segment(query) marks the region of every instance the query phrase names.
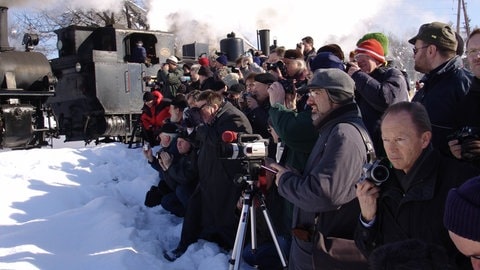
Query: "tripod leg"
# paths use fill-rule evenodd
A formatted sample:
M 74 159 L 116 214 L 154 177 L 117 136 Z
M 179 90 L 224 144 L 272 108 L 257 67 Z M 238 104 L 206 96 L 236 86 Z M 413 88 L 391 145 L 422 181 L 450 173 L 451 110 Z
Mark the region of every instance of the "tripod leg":
M 261 199 L 261 207 L 264 217 L 269 229 L 272 239 L 274 242 L 277 252 L 282 264 L 283 268 L 286 269 L 287 265 L 287 261 L 285 256 L 282 251 L 279 244 L 278 239 L 273 226 L 270 218 L 268 212 L 263 196 Z
M 237 232 L 233 248 L 231 257 L 229 261 L 230 265 L 229 270 L 238 270 L 240 265 L 240 259 L 242 252 L 243 244 L 245 237 L 246 229 L 251 202 L 252 198 L 251 199 L 251 194 L 249 192 L 245 193 L 241 214 L 237 230 Z
M 250 206 L 250 212 L 251 220 L 250 224 L 251 230 L 251 245 L 252 253 L 255 253 L 257 248 L 256 235 L 256 226 L 255 201 L 255 197 L 252 197 L 252 202 Z

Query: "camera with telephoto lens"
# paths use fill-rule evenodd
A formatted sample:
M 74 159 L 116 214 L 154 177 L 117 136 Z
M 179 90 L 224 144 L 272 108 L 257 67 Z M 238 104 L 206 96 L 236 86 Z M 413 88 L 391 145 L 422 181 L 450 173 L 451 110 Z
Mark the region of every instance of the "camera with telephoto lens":
M 362 175 L 360 181 L 368 180 L 369 181 L 373 183 L 377 186 L 379 186 L 383 183 L 388 180 L 389 176 L 389 171 L 388 167 L 384 164 L 386 162 L 383 160 L 379 159 L 372 162 L 366 163 L 363 167 Z
M 286 66 L 284 62 L 280 60 L 275 63 L 266 63 L 266 65 L 267 71 L 272 70 L 276 71 L 277 67 L 279 69 L 283 77 L 287 77 L 288 75 Z
M 229 140 L 224 138 L 225 132 L 222 136 L 224 142 L 219 145 L 218 152 L 219 157 L 223 159 L 254 159 L 264 159 L 268 154 L 268 139 L 264 139 L 258 134 L 238 134 L 230 131 L 226 131 L 235 134 L 231 137 L 233 138 L 237 135 L 236 142 L 228 143 Z

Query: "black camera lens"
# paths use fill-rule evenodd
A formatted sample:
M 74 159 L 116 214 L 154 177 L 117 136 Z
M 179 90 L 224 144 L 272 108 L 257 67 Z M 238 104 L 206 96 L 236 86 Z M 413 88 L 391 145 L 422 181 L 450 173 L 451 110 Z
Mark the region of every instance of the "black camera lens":
M 371 169 L 371 176 L 372 180 L 377 183 L 381 183 L 385 182 L 388 178 L 389 176 L 389 172 L 388 168 L 382 165 L 379 165 Z

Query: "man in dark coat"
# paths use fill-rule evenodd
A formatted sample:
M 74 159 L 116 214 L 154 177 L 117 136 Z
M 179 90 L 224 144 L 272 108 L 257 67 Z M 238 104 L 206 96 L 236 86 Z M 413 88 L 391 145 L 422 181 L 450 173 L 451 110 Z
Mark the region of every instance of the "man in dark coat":
M 449 237 L 447 231 L 442 225 L 446 195 L 450 189 L 459 185 L 469 178 L 480 173 L 478 169 L 470 165 L 453 160 L 442 155 L 431 146 L 432 130 L 428 115 L 424 107 L 420 103 L 400 102 L 390 106 L 386 111 L 381 125 L 382 137 L 387 155 L 394 168 L 390 173 L 390 179 L 378 186 L 372 181 L 363 181 L 358 183 L 356 191 L 361 210 L 361 217 L 358 224 L 355 236 L 356 244 L 367 257 L 376 248 L 382 245 L 415 238 L 434 245 L 442 246 L 450 257 L 450 264 L 459 269 L 468 269 L 468 260 L 457 251 Z
M 452 157 L 448 145 L 448 136 L 458 129 L 462 122 L 463 115 L 461 113 L 462 102 L 470 87 L 473 77 L 472 73 L 464 68 L 462 58 L 456 55 L 457 45 L 458 43 L 454 32 L 449 25 L 438 22 L 432 22 L 421 26 L 417 35 L 408 41 L 415 46 L 414 49 L 415 70 L 425 74 L 421 81 L 424 85 L 415 95 L 411 101 L 423 103 L 428 113 L 432 126 L 432 143 L 434 148 L 439 150 L 442 154 Z
M 200 109 L 204 124 L 197 127 L 196 138 L 200 145 L 198 156 L 198 168 L 199 182 L 191 198 L 186 211 L 179 246 L 173 250 L 163 253 L 166 259 L 173 261 L 184 253 L 190 244 L 195 242 L 200 238 L 217 243 L 223 248 L 228 249 L 233 248 L 238 222 L 235 212 L 236 204 L 242 190 L 240 186 L 234 183 L 234 179 L 240 174 L 246 174 L 241 160 L 223 158 L 218 151 L 218 147 L 222 142 L 222 134 L 226 131 L 231 131 L 239 133 L 252 133 L 252 127 L 244 114 L 229 102 L 225 102 L 222 95 L 211 90 L 204 90 L 197 99 L 197 105 Z

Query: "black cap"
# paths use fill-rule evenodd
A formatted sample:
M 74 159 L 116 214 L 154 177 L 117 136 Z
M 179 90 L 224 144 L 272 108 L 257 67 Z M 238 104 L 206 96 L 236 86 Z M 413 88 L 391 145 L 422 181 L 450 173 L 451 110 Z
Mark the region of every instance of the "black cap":
M 238 84 L 234 84 L 227 89 L 227 92 L 236 93 L 240 93 L 244 91 L 245 91 L 245 85 L 240 83 L 236 83 Z
M 273 75 L 270 73 L 261 73 L 256 75 L 255 74 L 254 80 L 261 83 L 268 84 L 272 84 L 272 83 L 277 81 L 277 78 Z
M 178 133 L 178 126 L 176 124 L 172 123 L 164 123 L 160 129 L 160 133 L 170 133 L 170 134 L 174 133 Z
M 153 100 L 154 100 L 154 95 L 150 92 L 145 92 L 143 96 L 143 101 L 146 102 Z

